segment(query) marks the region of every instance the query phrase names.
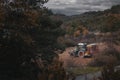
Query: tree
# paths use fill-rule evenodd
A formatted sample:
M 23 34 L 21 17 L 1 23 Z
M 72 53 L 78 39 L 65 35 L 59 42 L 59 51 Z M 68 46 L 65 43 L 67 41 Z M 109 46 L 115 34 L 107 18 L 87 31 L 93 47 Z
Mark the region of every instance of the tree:
M 39 55 L 35 53 L 38 53 L 38 50 L 46 55 L 42 55 L 42 58 L 48 56 L 44 60 L 48 59 L 49 60 L 49 56 L 52 56 L 52 58 L 50 58 L 52 60 L 54 52 L 53 51 L 57 45 L 55 44 L 57 44 L 56 40 L 58 36 L 61 36 L 58 34 L 55 33 L 57 33 L 61 32 L 61 29 L 56 26 L 56 24 L 52 24 L 50 20 L 46 20 L 50 18 L 46 18 L 45 15 L 47 15 L 47 10 L 44 6 L 43 8 L 43 4 L 47 2 L 49 0 L 0 0 L 0 66 L 0 79 L 8 80 L 13 80 L 18 78 L 22 79 L 23 78 L 27 80 L 31 80 L 36 79 L 38 74 L 41 70 L 38 65 L 38 57 Z M 54 34 L 56 34 L 55 37 Z M 47 37 L 44 36 L 49 36 Z
M 101 31 L 106 32 L 112 32 L 119 31 L 120 27 L 119 29 L 120 21 L 120 15 L 118 14 L 112 14 L 108 15 L 105 19 L 105 24 L 103 28 L 101 28 Z
M 58 55 L 54 52 L 56 51 L 60 49 L 60 50 L 64 50 L 64 46 L 63 48 L 62 45 L 57 42 L 57 40 L 59 37 L 64 35 L 64 31 L 59 27 L 60 25 L 61 23 L 62 25 L 61 21 L 56 21 L 52 20 L 49 16 L 45 15 L 46 16 L 42 15 L 44 16 L 40 16 L 38 21 L 39 25 L 39 28 L 37 29 L 35 34 L 39 34 L 37 35 L 35 35 L 34 38 L 35 38 L 38 50 L 38 53 L 40 53 L 42 57 L 43 60 L 43 57 L 45 61 L 46 59 L 49 64 L 54 57 L 55 56 L 56 56 Z

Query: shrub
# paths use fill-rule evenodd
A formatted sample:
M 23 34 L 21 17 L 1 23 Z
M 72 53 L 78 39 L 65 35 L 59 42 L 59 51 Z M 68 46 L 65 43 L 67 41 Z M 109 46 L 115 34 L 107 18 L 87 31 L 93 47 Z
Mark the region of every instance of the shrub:
M 108 64 L 117 64 L 119 57 L 118 55 L 120 54 L 113 48 L 106 48 L 106 49 L 96 55 L 95 56 L 93 60 L 89 65 L 94 66 L 102 66 Z
M 102 74 L 103 80 L 120 80 L 120 70 L 116 71 L 114 70 L 114 66 L 111 64 L 104 66 L 102 72 Z
M 67 39 L 65 41 L 66 48 L 67 47 L 75 46 L 76 44 L 73 40 Z

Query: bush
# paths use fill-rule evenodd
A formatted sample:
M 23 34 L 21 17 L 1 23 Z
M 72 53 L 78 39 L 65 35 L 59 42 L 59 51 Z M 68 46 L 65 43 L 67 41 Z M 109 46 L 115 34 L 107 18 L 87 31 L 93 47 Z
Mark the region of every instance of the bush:
M 64 40 L 64 42 L 66 46 L 67 47 L 71 47 L 76 45 L 76 44 L 73 40 L 69 39 L 65 39 L 67 40 Z
M 108 48 L 104 50 L 96 55 L 93 60 L 89 65 L 94 66 L 103 66 L 107 64 L 117 64 L 119 57 L 118 55 L 120 54 L 114 49 Z
M 116 71 L 114 70 L 114 66 L 111 64 L 104 66 L 102 72 L 102 74 L 103 80 L 120 80 L 120 70 Z

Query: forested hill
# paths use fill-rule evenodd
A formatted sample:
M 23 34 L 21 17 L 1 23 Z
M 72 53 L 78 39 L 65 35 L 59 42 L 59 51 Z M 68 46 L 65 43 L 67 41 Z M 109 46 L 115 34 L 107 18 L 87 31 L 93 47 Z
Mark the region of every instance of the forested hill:
M 111 7 L 111 9 L 109 9 L 102 11 L 87 12 L 83 14 L 74 16 L 74 19 L 77 19 L 81 21 L 84 25 L 86 27 L 90 30 L 98 30 L 99 31 L 100 30 L 105 32 L 109 32 L 111 30 L 107 28 L 109 27 L 110 28 L 114 28 L 113 31 L 114 31 L 120 27 L 117 28 L 117 26 L 115 26 L 120 24 L 118 23 L 120 20 L 120 5 L 116 5 L 116 6 Z
M 72 32 L 73 30 L 74 31 L 78 30 L 79 29 L 84 27 L 85 28 L 89 30 L 89 31 L 93 31 L 108 32 L 115 31 L 119 29 L 120 23 L 120 5 L 116 5 L 114 6 L 113 6 L 109 9 L 102 11 L 94 11 L 88 12 L 78 15 L 68 16 L 56 14 L 54 17 L 63 21 L 63 23 L 62 27 L 66 29 L 67 29 L 67 31 L 68 32 L 71 32 L 71 31 L 68 31 L 69 30 L 71 30 L 70 28 L 72 27 Z

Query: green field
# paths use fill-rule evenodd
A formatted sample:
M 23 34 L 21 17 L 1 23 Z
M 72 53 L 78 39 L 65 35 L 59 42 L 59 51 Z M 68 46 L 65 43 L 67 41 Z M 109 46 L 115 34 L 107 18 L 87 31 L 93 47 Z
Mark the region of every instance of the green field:
M 82 68 L 76 67 L 78 68 L 71 68 L 65 69 L 70 73 L 72 73 L 76 75 L 80 75 L 89 73 L 93 73 L 101 70 L 101 68 L 99 67 L 88 67 Z

